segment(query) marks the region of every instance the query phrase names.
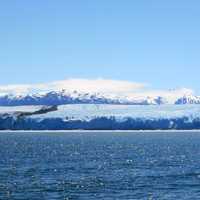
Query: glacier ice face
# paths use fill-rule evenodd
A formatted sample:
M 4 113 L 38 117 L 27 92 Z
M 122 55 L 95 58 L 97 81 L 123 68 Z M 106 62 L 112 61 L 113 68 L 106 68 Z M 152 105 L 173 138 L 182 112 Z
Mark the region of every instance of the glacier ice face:
M 68 105 L 63 105 L 59 106 L 52 110 L 51 107 L 31 106 L 3 107 L 0 113 L 0 129 L 25 130 L 46 130 L 53 129 L 51 130 L 78 129 L 98 129 L 104 130 L 109 129 L 113 130 L 118 129 L 134 130 L 145 129 L 200 129 L 200 105 L 120 105 L 98 104 L 72 104 Z
M 126 118 L 130 117 L 131 118 L 154 119 L 164 118 L 168 119 L 173 118 L 187 117 L 194 118 L 200 117 L 200 105 L 147 105 L 123 105 L 95 104 L 72 104 L 70 105 L 64 105 L 58 106 L 58 111 L 51 112 L 44 114 L 31 116 L 34 118 L 42 119 L 49 118 L 56 118 L 69 119 L 88 120 L 93 119 L 97 117 L 114 117 L 118 119 Z

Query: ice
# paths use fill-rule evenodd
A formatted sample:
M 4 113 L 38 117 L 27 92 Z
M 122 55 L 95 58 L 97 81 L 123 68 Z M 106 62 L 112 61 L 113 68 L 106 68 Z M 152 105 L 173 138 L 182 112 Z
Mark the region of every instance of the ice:
M 32 118 L 44 119 L 45 118 L 63 118 L 61 119 L 89 120 L 99 117 L 113 117 L 113 116 L 117 119 L 121 120 L 128 117 L 133 118 L 152 119 L 156 119 L 163 118 L 165 119 L 185 117 L 195 118 L 200 117 L 200 105 L 113 105 L 103 104 L 99 105 L 89 104 L 72 104 L 66 105 L 58 106 L 58 110 L 44 114 L 38 115 L 33 115 Z

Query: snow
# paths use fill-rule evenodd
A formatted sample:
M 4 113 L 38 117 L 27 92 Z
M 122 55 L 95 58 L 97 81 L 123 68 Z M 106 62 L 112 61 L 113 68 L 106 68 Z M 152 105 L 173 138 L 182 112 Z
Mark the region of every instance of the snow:
M 154 130 L 163 129 L 200 129 L 200 105 L 191 104 L 181 105 L 121 105 L 99 104 L 70 104 L 68 105 L 64 105 L 58 106 L 58 110 L 49 112 L 44 114 L 40 114 L 30 113 L 36 111 L 40 110 L 42 106 L 28 106 L 6 107 L 0 107 L 0 130 L 8 130 L 6 129 L 17 130 L 66 130 L 79 129 L 108 130 L 140 130 L 149 129 Z M 19 115 L 15 113 L 16 111 L 27 112 L 30 114 L 27 115 Z M 9 115 L 5 115 L 2 113 L 9 113 Z
M 200 104 L 200 97 L 198 96 L 188 95 L 184 95 L 184 96 L 178 99 L 177 100 L 175 103 L 176 104 Z
M 155 119 L 165 119 L 178 118 L 186 116 L 191 118 L 191 119 L 195 118 L 200 117 L 200 105 L 116 105 L 102 104 L 98 105 L 90 104 L 73 104 L 67 105 L 58 106 L 58 110 L 44 114 L 31 116 L 31 118 L 43 119 L 48 118 L 61 118 L 65 120 L 72 120 L 70 119 L 79 120 L 90 120 L 99 117 L 114 117 L 119 120 L 125 119 L 129 117 L 132 118 Z
M 60 91 L 54 91 L 39 93 L 23 95 L 12 94 L 4 95 L 0 95 L 0 106 L 11 106 L 34 105 L 60 105 L 80 103 L 93 104 L 122 104 L 143 105 L 147 105 L 170 104 L 200 104 L 200 97 L 189 93 L 184 95 L 180 95 L 179 93 L 175 94 L 175 91 L 167 93 L 169 95 L 163 94 L 152 94 L 145 96 L 141 96 L 141 94 L 130 94 L 125 96 L 121 95 L 100 93 L 87 93 L 75 91 L 71 92 L 64 90 Z M 187 92 L 184 90 L 185 94 Z

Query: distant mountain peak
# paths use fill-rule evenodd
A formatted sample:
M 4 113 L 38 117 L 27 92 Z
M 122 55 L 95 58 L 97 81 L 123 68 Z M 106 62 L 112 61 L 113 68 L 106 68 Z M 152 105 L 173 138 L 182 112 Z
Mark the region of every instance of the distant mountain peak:
M 0 96 L 0 106 L 8 106 L 31 105 L 53 105 L 76 104 L 114 104 L 137 105 L 151 105 L 174 104 L 200 104 L 200 97 L 189 93 L 184 95 L 175 97 L 173 101 L 170 100 L 170 97 L 166 96 L 158 95 L 136 96 L 129 95 L 125 96 L 96 92 L 80 92 L 76 90 L 70 92 L 64 89 L 60 89 L 62 90 L 54 91 L 54 90 L 46 92 L 41 93 L 27 94 L 6 94 Z
M 177 104 L 200 104 L 200 96 L 189 95 L 184 95 L 183 97 L 176 99 L 178 100 L 174 103 Z

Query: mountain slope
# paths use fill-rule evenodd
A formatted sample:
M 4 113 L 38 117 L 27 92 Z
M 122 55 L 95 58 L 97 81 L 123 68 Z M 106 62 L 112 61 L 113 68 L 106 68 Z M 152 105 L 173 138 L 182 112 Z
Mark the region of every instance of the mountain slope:
M 161 97 L 152 97 L 134 98 L 124 97 L 114 96 L 97 93 L 80 93 L 76 91 L 69 93 L 63 90 L 64 91 L 59 91 L 57 92 L 53 91 L 45 93 L 46 94 L 19 95 L 6 95 L 0 96 L 0 106 L 11 106 L 32 105 L 54 105 L 75 104 L 121 104 L 140 105 L 150 105 L 163 104 L 164 102 L 163 98 Z
M 106 94 L 98 93 L 86 93 L 74 91 L 72 92 L 67 92 L 64 90 L 61 91 L 52 91 L 41 94 L 30 94 L 22 95 L 8 94 L 0 96 L 0 106 L 11 106 L 34 105 L 54 105 L 77 104 L 113 104 L 136 105 L 151 105 L 174 104 L 200 104 L 200 97 L 192 95 L 177 96 L 172 102 L 170 96 L 153 95 L 151 96 L 123 96 Z
M 184 96 L 178 99 L 176 99 L 178 100 L 174 103 L 178 105 L 181 104 L 200 104 L 200 97 L 199 96 L 187 95 L 189 96 L 184 95 Z

